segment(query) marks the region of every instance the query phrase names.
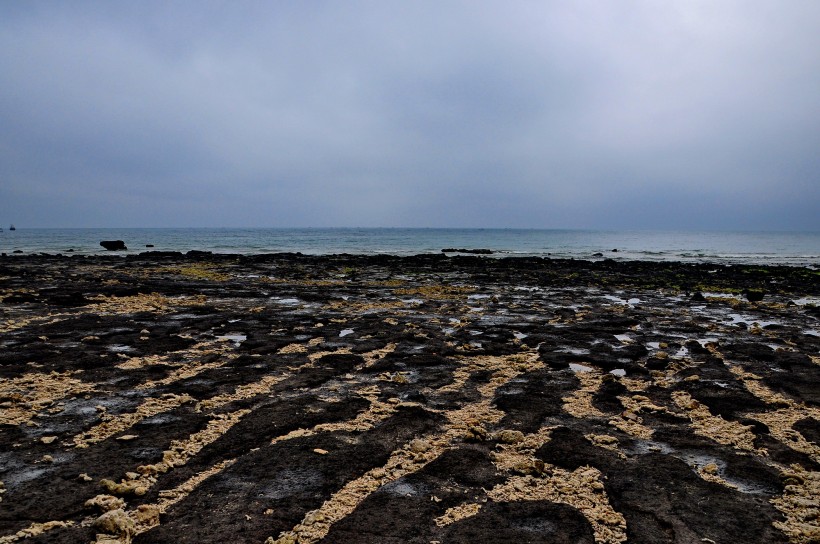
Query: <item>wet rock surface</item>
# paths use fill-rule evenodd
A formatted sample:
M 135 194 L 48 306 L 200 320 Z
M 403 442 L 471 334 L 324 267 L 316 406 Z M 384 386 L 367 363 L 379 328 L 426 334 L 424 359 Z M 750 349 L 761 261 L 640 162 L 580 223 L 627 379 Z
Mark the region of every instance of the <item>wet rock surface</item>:
M 0 258 L 0 543 L 24 542 L 397 542 L 817 542 L 820 537 L 820 327 L 818 272 L 811 269 L 432 255 L 411 257 L 290 254 L 251 256 L 153 252 L 125 257 L 13 256 Z

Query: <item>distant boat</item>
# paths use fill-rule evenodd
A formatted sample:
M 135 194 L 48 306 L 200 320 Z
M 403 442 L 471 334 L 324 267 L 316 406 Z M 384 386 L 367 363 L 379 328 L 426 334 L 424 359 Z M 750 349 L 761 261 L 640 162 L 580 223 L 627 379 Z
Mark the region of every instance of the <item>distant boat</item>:
M 9 228 L 10 231 L 13 231 L 17 229 L 15 227 L 12 223 Z

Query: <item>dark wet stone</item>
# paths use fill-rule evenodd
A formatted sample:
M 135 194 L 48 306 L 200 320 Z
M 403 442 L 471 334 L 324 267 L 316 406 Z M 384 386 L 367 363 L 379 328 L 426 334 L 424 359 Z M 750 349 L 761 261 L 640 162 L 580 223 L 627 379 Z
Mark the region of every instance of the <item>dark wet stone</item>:
M 820 421 L 813 418 L 806 418 L 797 422 L 792 426 L 794 430 L 799 431 L 807 441 L 812 442 L 816 444 L 820 444 Z
M 394 416 L 353 440 L 349 433 L 330 433 L 285 441 L 249 452 L 228 468 L 207 480 L 166 516 L 161 525 L 135 538 L 135 544 L 172 541 L 181 543 L 220 542 L 262 542 L 268 537 L 290 529 L 301 521 L 306 512 L 317 508 L 347 482 L 359 477 L 369 470 L 384 464 L 392 451 L 415 436 L 429 432 L 436 428 L 441 417 L 422 409 L 400 409 Z M 260 514 L 270 508 L 274 514 L 267 516 Z M 245 517 L 246 512 L 255 512 L 254 516 Z M 323 455 L 316 452 L 317 448 L 328 453 Z
M 465 446 L 446 451 L 438 458 L 420 470 L 384 486 L 365 499 L 354 512 L 334 525 L 323 542 L 328 543 L 367 542 L 377 543 L 388 542 L 427 542 L 440 539 L 441 529 L 432 521 L 450 508 L 461 504 L 466 498 L 483 494 L 482 487 L 486 488 L 502 481 L 486 450 L 476 446 Z M 431 500 L 432 495 L 439 500 Z
M 604 472 L 608 471 L 622 462 L 614 452 L 594 445 L 586 439 L 582 432 L 565 427 L 560 427 L 552 431 L 550 440 L 536 452 L 536 457 L 547 463 L 571 470 L 587 465 L 595 467 Z
M 568 395 L 573 390 L 577 383 L 577 379 L 573 376 L 562 373 L 543 371 L 535 371 L 523 375 L 513 382 L 499 389 L 493 401 L 494 405 L 506 414 L 499 424 L 499 428 L 508 428 L 528 433 L 536 431 L 544 424 L 544 420 L 549 417 L 560 415 L 563 410 L 563 397 Z
M 744 413 L 751 411 L 763 411 L 773 408 L 750 392 L 727 371 L 728 377 L 721 374 L 711 375 L 708 371 L 700 373 L 702 379 L 687 384 L 686 389 L 692 397 L 708 407 L 711 413 L 722 416 L 726 419 L 736 419 L 742 417 Z
M 704 481 L 684 462 L 667 455 L 650 454 L 630 462 L 622 469 L 609 474 L 605 486 L 613 508 L 626 517 L 628 542 L 633 543 L 658 543 L 701 542 L 703 538 L 709 538 L 716 542 L 751 542 L 786 543 L 789 539 L 771 525 L 771 520 L 783 519 L 765 497 L 744 494 L 715 483 Z M 676 482 L 674 486 L 666 485 L 672 481 Z
M 757 302 L 762 301 L 765 295 L 765 292 L 761 290 L 744 290 L 743 293 L 746 298 L 749 302 Z
M 487 544 L 531 543 L 570 544 L 591 544 L 595 542 L 591 526 L 581 513 L 571 506 L 541 501 L 486 503 L 476 515 L 456 522 L 443 531 L 443 542 L 481 542 Z
M 592 403 L 594 407 L 606 413 L 620 413 L 623 409 L 622 403 L 617 397 L 628 393 L 627 388 L 619 381 L 611 376 L 604 378 L 602 385 L 593 397 Z
M 706 302 L 706 299 L 700 291 L 697 292 L 696 292 L 690 297 L 690 301 L 695 302 Z
M 775 361 L 778 366 L 785 370 L 785 372 L 772 372 L 764 376 L 763 380 L 766 385 L 775 391 L 782 393 L 796 400 L 801 400 L 809 405 L 820 406 L 820 387 L 816 387 L 820 380 L 820 366 L 813 364 L 810 358 L 803 353 L 778 352 Z
M 775 353 L 772 348 L 764 344 L 747 342 L 743 343 L 735 342 L 721 347 L 721 352 L 725 355 L 735 359 L 770 362 L 775 360 Z

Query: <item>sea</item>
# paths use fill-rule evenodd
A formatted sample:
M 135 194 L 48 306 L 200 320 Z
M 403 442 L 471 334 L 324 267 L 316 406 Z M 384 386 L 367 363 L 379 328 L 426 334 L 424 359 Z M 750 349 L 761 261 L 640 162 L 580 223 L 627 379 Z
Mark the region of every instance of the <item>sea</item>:
M 493 252 L 489 257 L 533 256 L 557 258 L 705 262 L 725 264 L 769 264 L 820 267 L 820 232 L 714 232 L 527 229 L 355 228 L 18 228 L 12 231 L 5 227 L 0 234 L 0 252 L 8 255 L 45 253 L 50 254 L 98 255 L 120 256 L 148 251 L 210 251 L 216 253 L 249 254 L 296 252 L 307 254 L 381 254 L 406 255 L 441 253 L 442 249 L 487 249 Z M 103 240 L 124 240 L 127 251 L 108 252 L 98 244 Z

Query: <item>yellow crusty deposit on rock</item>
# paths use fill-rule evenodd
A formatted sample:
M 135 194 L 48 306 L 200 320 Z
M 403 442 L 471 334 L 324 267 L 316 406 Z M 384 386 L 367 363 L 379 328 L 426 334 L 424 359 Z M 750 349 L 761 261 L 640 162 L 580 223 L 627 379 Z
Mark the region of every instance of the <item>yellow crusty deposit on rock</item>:
M 106 494 L 100 494 L 85 502 L 85 507 L 97 507 L 103 512 L 125 508 L 126 504 L 124 500 L 121 498 Z
M 101 314 L 116 314 L 145 312 L 158 313 L 164 313 L 176 307 L 182 306 L 201 305 L 205 303 L 206 298 L 203 294 L 191 297 L 177 297 L 171 298 L 155 293 L 119 297 L 111 296 L 98 296 L 93 299 L 95 302 L 84 307 L 90 311 Z
M 799 432 L 793 428 L 794 424 L 803 419 L 810 418 L 820 421 L 820 409 L 797 402 L 771 390 L 761 382 L 761 378 L 736 366 L 731 366 L 730 370 L 741 379 L 748 390 L 757 397 L 765 402 L 780 407 L 775 410 L 764 412 L 750 412 L 746 414 L 749 418 L 759 421 L 767 426 L 771 435 L 784 444 L 793 449 L 809 455 L 815 462 L 820 462 L 820 445 L 810 442 Z
M 783 474 L 786 484 L 783 495 L 772 500 L 771 503 L 787 517 L 785 522 L 775 522 L 774 526 L 784 532 L 789 538 L 790 542 L 797 544 L 815 544 L 820 541 L 820 472 L 808 471 L 797 465 L 793 465 L 790 471 Z
M 233 393 L 228 393 L 212 397 L 199 402 L 196 406 L 196 411 L 209 410 L 217 408 L 238 400 L 252 398 L 258 395 L 270 393 L 273 387 L 293 374 L 289 373 L 284 373 L 280 375 L 271 375 L 265 376 L 256 382 L 237 386 Z M 299 370 L 313 366 L 312 361 L 294 369 Z
M 306 514 L 301 523 L 289 531 L 284 532 L 275 539 L 270 536 L 265 543 L 315 543 L 325 537 L 332 525 L 351 513 L 364 499 L 380 487 L 418 470 L 441 455 L 452 443 L 462 440 L 467 435 L 470 425 L 483 421 L 495 423 L 503 417 L 503 412 L 491 406 L 492 398 L 498 389 L 523 372 L 544 366 L 537 359 L 537 354 L 516 354 L 509 356 L 485 356 L 461 359 L 462 364 L 476 368 L 493 369 L 494 373 L 488 382 L 477 388 L 483 397 L 479 401 L 445 413 L 448 423 L 442 433 L 417 438 L 393 452 L 385 465 L 371 470 L 358 479 L 349 482 L 318 509 Z M 413 443 L 420 438 L 430 446 L 420 453 Z
M 21 530 L 14 534 L 0 537 L 0 544 L 10 544 L 22 539 L 26 539 L 42 535 L 42 534 L 57 528 L 70 527 L 74 525 L 73 521 L 51 521 L 43 523 L 33 523 L 28 527 Z
M 514 476 L 488 492 L 488 497 L 497 501 L 516 501 L 539 500 L 569 504 L 577 509 L 585 516 L 592 526 L 597 544 L 616 544 L 626 541 L 626 522 L 624 516 L 613 509 L 609 502 L 602 480 L 602 474 L 595 468 L 584 466 L 570 472 L 556 467 L 548 467 L 549 477 L 545 478 L 530 476 Z
M 43 410 L 49 407 L 55 402 L 65 398 L 87 393 L 95 390 L 93 385 L 75 378 L 80 372 L 73 372 L 67 371 L 62 373 L 55 372 L 47 373 L 30 373 L 16 378 L 5 380 L 0 380 L 0 398 L 6 399 L 0 407 L 0 424 L 18 425 L 26 422 Z
M 167 267 L 159 269 L 157 271 L 178 274 L 185 277 L 197 279 L 202 279 L 216 281 L 226 281 L 232 278 L 230 275 L 220 271 L 219 266 L 212 263 L 197 263 L 184 266 L 172 267 Z
M 576 373 L 576 376 L 580 382 L 581 387 L 573 392 L 570 396 L 563 398 L 564 410 L 571 415 L 577 418 L 597 417 L 596 418 L 606 417 L 606 415 L 592 405 L 592 400 L 595 394 L 601 388 L 603 381 L 603 376 L 600 371 L 594 369 L 589 371 Z
M 421 296 L 428 299 L 435 300 L 447 300 L 462 299 L 466 295 L 475 291 L 475 287 L 461 286 L 439 285 L 428 285 L 419 287 L 396 289 L 394 293 L 400 296 Z
M 481 508 L 481 504 L 475 503 L 465 503 L 454 507 L 448 508 L 442 516 L 437 517 L 434 521 L 438 527 L 442 527 L 463 519 L 471 517 L 477 514 Z
M 160 398 L 148 398 L 133 412 L 126 413 L 115 416 L 109 416 L 106 420 L 87 431 L 76 435 L 73 440 L 76 447 L 84 448 L 91 444 L 102 441 L 131 427 L 146 418 L 169 411 L 180 406 L 185 403 L 194 401 L 194 398 L 187 394 L 181 395 L 168 394 Z
M 136 530 L 136 525 L 133 520 L 129 517 L 125 511 L 121 509 L 116 509 L 104 513 L 93 522 L 93 526 L 106 534 L 114 535 L 118 537 L 125 537 L 126 541 L 130 541 L 130 536 L 134 534 Z
M 696 434 L 709 438 L 721 444 L 734 446 L 740 449 L 752 452 L 758 451 L 754 445 L 755 435 L 750 431 L 751 427 L 732 421 L 728 421 L 719 416 L 713 415 L 708 408 L 693 398 L 686 392 L 679 391 L 672 393 L 672 398 L 677 405 L 686 412 L 690 419 L 692 428 Z

